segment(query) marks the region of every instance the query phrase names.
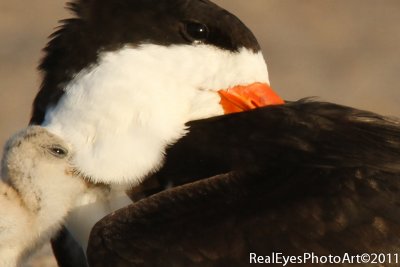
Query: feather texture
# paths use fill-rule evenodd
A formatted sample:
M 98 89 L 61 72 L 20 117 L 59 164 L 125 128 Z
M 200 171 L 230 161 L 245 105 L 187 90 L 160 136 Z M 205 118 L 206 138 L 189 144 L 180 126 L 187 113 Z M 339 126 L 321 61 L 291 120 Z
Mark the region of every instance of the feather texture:
M 282 252 L 287 255 L 299 255 L 305 252 L 314 252 L 318 255 L 341 255 L 346 252 L 353 254 L 368 252 L 399 253 L 400 240 L 396 237 L 400 232 L 400 213 L 398 208 L 400 184 L 400 125 L 398 120 L 334 104 L 304 100 L 284 105 L 264 108 L 252 111 L 207 119 L 188 123 L 190 133 L 169 149 L 166 163 L 157 176 L 163 183 L 170 182 L 180 186 L 156 194 L 110 215 L 98 223 L 92 231 L 88 254 L 91 266 L 248 266 L 250 253 L 269 256 L 273 252 Z

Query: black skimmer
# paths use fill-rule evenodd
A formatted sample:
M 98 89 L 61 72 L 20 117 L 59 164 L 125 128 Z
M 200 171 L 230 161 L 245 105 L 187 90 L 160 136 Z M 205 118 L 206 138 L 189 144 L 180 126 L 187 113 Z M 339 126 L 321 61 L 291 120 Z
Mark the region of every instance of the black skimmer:
M 19 267 L 30 253 L 38 248 L 50 239 L 59 230 L 67 215 L 75 206 L 77 200 L 89 190 L 88 184 L 80 177 L 75 175 L 70 161 L 72 154 L 71 147 L 58 137 L 50 133 L 40 126 L 31 126 L 12 137 L 6 144 L 2 161 L 2 178 L 0 185 L 0 266 L 5 267 Z
M 83 176 L 94 182 L 136 185 L 151 173 L 155 172 L 162 166 L 166 148 L 176 142 L 189 131 L 185 123 L 192 120 L 206 118 L 269 104 L 280 104 L 284 102 L 270 89 L 267 68 L 257 40 L 249 29 L 236 17 L 207 0 L 129 0 L 107 1 L 95 0 L 91 1 L 75 1 L 69 5 L 76 17 L 65 21 L 45 49 L 46 54 L 40 66 L 43 76 L 41 88 L 34 102 L 31 123 L 40 125 L 63 138 L 75 148 L 73 163 Z M 104 208 L 98 219 L 112 211 Z M 75 219 L 81 224 L 85 218 Z
M 267 68 L 256 39 L 248 28 L 231 14 L 208 1 L 192 0 L 164 0 L 158 1 L 138 0 L 96 1 L 77 1 L 70 5 L 77 17 L 66 21 L 53 38 L 45 50 L 46 55 L 39 67 L 44 75 L 42 86 L 35 100 L 31 123 L 41 124 L 51 131 L 61 136 L 77 148 L 74 163 L 83 175 L 96 182 L 138 184 L 149 173 L 157 171 L 162 164 L 165 149 L 187 133 L 185 122 L 224 114 L 219 93 L 223 90 L 262 92 L 266 97 L 267 102 L 282 101 L 270 90 Z M 251 104 L 257 105 L 257 95 Z
M 338 192 L 359 181 L 368 181 L 375 169 L 366 150 L 357 157 L 353 153 L 361 152 L 367 141 L 361 137 L 351 146 L 352 134 L 362 134 L 364 129 L 380 132 L 366 139 L 382 142 L 383 155 L 395 155 L 398 123 L 379 116 L 335 105 L 311 102 L 300 102 L 203 120 L 198 120 L 267 105 L 283 104 L 282 100 L 269 88 L 268 72 L 258 44 L 252 33 L 234 16 L 206 0 L 127 0 L 109 1 L 75 1 L 71 6 L 77 17 L 66 21 L 46 48 L 46 55 L 41 65 L 44 77 L 41 89 L 35 100 L 32 121 L 63 137 L 76 149 L 74 164 L 84 176 L 95 182 L 136 185 L 154 173 L 161 182 L 188 185 L 161 193 L 111 215 L 97 224 L 88 249 L 91 266 L 106 266 L 157 265 L 148 247 L 157 249 L 170 242 L 172 254 L 168 258 L 170 265 L 192 266 L 240 266 L 238 259 L 220 250 L 229 250 L 228 244 L 246 245 L 239 235 L 250 229 L 257 230 L 252 220 L 270 223 L 267 230 L 284 222 L 299 209 L 298 226 L 264 233 L 263 240 L 276 237 L 275 241 L 263 247 L 255 246 L 254 253 L 268 253 L 270 247 L 301 244 L 307 237 L 295 234 L 296 229 L 312 227 L 314 220 L 325 219 L 335 227 L 335 222 L 351 212 L 338 205 L 336 210 L 328 205 L 347 200 L 338 194 L 337 198 L 317 194 L 317 189 L 322 192 Z M 163 216 L 175 206 L 180 208 L 166 217 L 177 223 L 167 224 L 173 229 L 182 228 L 183 237 L 189 237 L 192 228 L 195 239 L 176 239 L 176 231 L 157 242 L 152 239 L 164 236 L 150 227 L 164 220 Z M 236 219 L 242 224 L 237 236 L 227 236 L 229 243 L 223 243 L 218 231 L 229 227 Z M 198 213 L 199 209 L 211 211 L 204 214 L 204 219 L 216 223 L 215 229 L 201 226 L 190 211 Z M 220 144 L 209 139 L 216 128 L 226 135 L 228 129 L 234 131 L 229 139 L 219 138 Z M 142 214 L 149 230 L 135 235 L 137 216 Z M 368 231 L 388 225 L 387 218 L 375 216 Z M 320 208 L 317 201 L 325 201 L 332 214 L 312 214 Z M 207 228 L 213 237 L 211 247 L 194 242 L 208 241 Z M 269 205 L 261 207 L 256 202 L 260 200 L 270 200 Z M 394 167 L 388 178 L 398 175 Z M 370 168 L 364 170 L 358 165 L 362 162 Z M 387 170 L 381 164 L 377 169 L 383 173 Z M 277 217 L 275 221 L 267 216 L 269 212 Z M 116 241 L 112 233 L 118 233 L 121 239 Z M 244 253 L 239 248 L 231 247 L 238 250 L 237 258 Z M 186 213 L 188 220 L 178 224 Z M 147 210 L 156 217 L 147 218 Z M 242 203 L 235 208 L 228 203 Z M 357 161 L 345 162 L 353 156 Z M 348 170 L 349 181 L 343 177 Z M 121 227 L 119 232 L 112 226 Z M 288 239 L 293 231 L 293 240 Z M 336 142 L 336 147 L 328 147 Z M 213 202 L 217 197 L 221 202 Z

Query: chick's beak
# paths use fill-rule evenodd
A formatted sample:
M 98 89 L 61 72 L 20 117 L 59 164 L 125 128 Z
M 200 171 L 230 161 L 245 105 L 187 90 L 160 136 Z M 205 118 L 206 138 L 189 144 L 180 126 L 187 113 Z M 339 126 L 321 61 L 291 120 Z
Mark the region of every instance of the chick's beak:
M 245 111 L 261 107 L 272 105 L 280 105 L 285 103 L 272 89 L 268 84 L 264 83 L 254 83 L 246 86 L 236 86 L 228 89 L 218 91 L 221 98 L 220 104 L 222 105 L 225 114 L 227 114 Z

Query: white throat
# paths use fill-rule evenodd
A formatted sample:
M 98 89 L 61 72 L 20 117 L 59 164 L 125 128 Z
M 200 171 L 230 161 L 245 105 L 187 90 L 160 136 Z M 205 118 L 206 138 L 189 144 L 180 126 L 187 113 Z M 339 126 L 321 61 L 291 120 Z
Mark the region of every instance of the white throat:
M 235 53 L 223 50 L 207 45 L 187 45 L 163 46 L 148 44 L 133 48 L 128 46 L 118 51 L 101 53 L 97 64 L 82 71 L 66 86 L 65 93 L 55 108 L 48 109 L 43 125 L 71 144 L 76 152 L 74 162 L 77 168 L 96 182 L 137 184 L 148 174 L 157 170 L 162 164 L 166 147 L 185 135 L 187 131 L 185 123 L 192 120 L 222 115 L 223 111 L 219 103 L 220 99 L 216 91 L 238 85 L 243 85 L 259 82 L 269 83 L 267 69 L 262 54 L 243 49 Z

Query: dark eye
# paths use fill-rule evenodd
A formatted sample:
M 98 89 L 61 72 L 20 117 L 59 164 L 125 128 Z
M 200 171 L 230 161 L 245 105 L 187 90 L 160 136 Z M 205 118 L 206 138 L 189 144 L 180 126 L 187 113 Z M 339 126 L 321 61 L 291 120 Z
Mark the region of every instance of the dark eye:
M 53 146 L 49 148 L 49 152 L 53 155 L 59 158 L 65 158 L 67 156 L 68 152 L 66 149 L 60 146 Z
M 207 25 L 201 23 L 193 22 L 189 22 L 185 23 L 183 31 L 184 35 L 189 41 L 194 42 L 203 42 L 207 40 L 209 36 L 209 30 L 207 26 Z

